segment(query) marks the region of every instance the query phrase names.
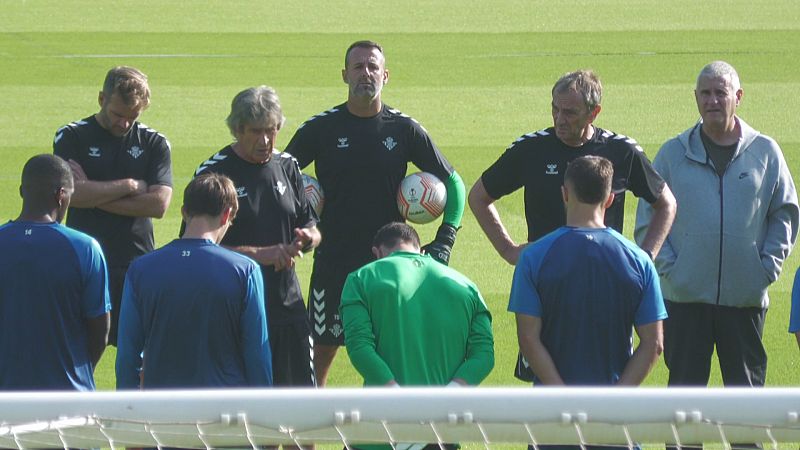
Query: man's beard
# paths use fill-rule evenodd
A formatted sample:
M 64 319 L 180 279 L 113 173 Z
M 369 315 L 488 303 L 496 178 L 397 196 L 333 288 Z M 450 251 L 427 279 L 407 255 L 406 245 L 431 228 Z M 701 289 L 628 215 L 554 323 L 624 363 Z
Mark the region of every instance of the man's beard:
M 368 84 L 364 84 L 360 83 L 354 88 L 354 94 L 359 97 L 367 97 L 374 98 L 379 91 L 379 87 L 377 83 L 369 82 Z

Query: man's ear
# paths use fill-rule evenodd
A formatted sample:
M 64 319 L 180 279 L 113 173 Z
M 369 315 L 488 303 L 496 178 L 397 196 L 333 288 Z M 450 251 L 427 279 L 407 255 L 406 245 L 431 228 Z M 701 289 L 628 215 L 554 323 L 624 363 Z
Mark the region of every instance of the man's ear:
M 380 259 L 381 257 L 380 249 L 377 247 L 373 246 L 372 248 L 371 246 L 371 250 L 376 259 Z
M 591 112 L 590 115 L 590 123 L 592 123 L 595 121 L 601 110 L 601 105 L 597 104 Z
M 610 208 L 614 200 L 615 196 L 614 192 L 610 192 L 608 196 L 608 197 L 604 203 L 603 208 L 606 209 Z
M 60 187 L 55 190 L 54 194 L 53 194 L 57 205 L 60 207 L 68 197 L 67 191 L 64 187 Z
M 567 204 L 569 200 L 568 191 L 568 190 L 566 187 L 566 185 L 562 185 L 561 188 L 562 199 L 564 204 Z
M 232 207 L 227 207 L 222 213 L 220 217 L 220 221 L 219 225 L 224 226 L 228 224 L 232 219 L 232 211 L 233 211 Z

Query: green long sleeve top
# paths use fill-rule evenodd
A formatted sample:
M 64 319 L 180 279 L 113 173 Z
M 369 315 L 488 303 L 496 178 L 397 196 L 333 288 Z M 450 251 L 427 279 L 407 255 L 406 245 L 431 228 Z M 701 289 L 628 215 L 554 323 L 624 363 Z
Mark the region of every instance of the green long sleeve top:
M 463 379 L 470 385 L 477 385 L 489 374 L 494 364 L 493 337 L 491 329 L 491 316 L 476 286 L 468 279 L 453 269 L 436 262 L 430 256 L 405 252 L 396 252 L 391 255 L 373 262 L 350 274 L 343 289 L 340 310 L 345 330 L 345 344 L 351 361 L 368 386 L 384 385 L 393 380 L 405 386 L 445 385 L 455 378 Z

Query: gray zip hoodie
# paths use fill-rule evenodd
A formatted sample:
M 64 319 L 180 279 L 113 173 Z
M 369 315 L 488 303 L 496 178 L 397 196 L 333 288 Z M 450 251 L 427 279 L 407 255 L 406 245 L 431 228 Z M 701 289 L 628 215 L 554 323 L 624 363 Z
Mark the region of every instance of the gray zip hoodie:
M 652 164 L 668 184 L 677 200 L 677 214 L 671 230 L 655 261 L 660 277 L 664 298 L 674 302 L 693 302 L 739 307 L 768 307 L 767 287 L 776 280 L 797 237 L 800 212 L 795 186 L 779 146 L 774 140 L 760 133 L 736 117 L 742 132 L 732 160 L 721 178 L 706 153 L 700 135 L 701 122 L 664 144 Z M 635 238 L 641 244 L 654 210 L 647 202 L 639 202 L 636 221 Z

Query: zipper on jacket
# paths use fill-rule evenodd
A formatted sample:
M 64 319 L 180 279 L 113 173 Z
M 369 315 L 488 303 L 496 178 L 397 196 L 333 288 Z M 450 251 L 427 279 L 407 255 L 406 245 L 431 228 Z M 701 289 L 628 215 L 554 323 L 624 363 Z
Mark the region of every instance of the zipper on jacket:
M 720 302 L 722 269 L 723 259 L 723 247 L 724 225 L 724 200 L 723 179 L 724 175 L 727 171 L 727 167 L 723 175 L 719 175 L 713 167 L 712 168 L 719 180 L 720 217 L 720 225 L 719 250 L 718 273 L 717 287 L 716 304 L 718 307 Z
M 720 218 L 719 233 L 719 250 L 718 271 L 717 286 L 716 305 L 719 306 L 721 294 L 721 285 L 723 258 L 724 223 L 724 177 L 736 157 L 737 157 L 736 150 L 734 150 L 734 154 L 731 157 L 721 175 L 715 168 L 707 150 L 705 164 L 717 177 L 719 181 Z

